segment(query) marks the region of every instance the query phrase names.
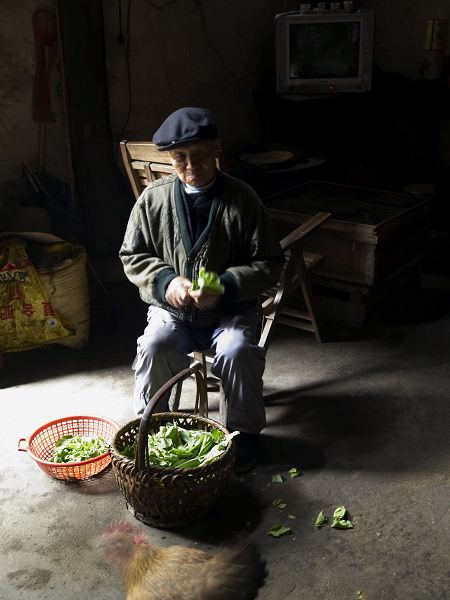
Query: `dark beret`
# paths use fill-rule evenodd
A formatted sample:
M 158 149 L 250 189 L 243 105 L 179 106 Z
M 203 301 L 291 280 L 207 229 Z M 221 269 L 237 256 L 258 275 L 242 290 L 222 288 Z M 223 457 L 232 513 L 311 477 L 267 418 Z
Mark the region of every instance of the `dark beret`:
M 157 145 L 159 151 L 166 151 L 207 139 L 217 138 L 218 134 L 215 119 L 209 110 L 201 108 L 186 107 L 176 111 L 169 116 L 155 133 L 153 137 L 153 143 Z

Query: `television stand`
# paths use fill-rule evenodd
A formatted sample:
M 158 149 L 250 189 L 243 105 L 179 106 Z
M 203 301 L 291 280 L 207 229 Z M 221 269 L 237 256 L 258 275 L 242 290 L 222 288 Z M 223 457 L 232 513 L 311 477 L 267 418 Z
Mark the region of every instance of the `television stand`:
M 284 93 L 274 92 L 274 95 L 280 99 L 295 102 L 315 100 L 330 100 L 333 98 L 341 98 L 352 95 L 353 96 L 355 94 L 345 93 L 345 92 L 314 94 Z

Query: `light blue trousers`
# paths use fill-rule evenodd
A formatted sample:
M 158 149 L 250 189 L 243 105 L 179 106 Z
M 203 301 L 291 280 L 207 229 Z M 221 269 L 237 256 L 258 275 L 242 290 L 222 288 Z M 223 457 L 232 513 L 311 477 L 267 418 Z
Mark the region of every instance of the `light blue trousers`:
M 194 350 L 203 350 L 211 348 L 215 351 L 214 361 L 211 367 L 211 373 L 222 380 L 223 389 L 228 402 L 227 426 L 236 430 L 252 433 L 259 433 L 266 425 L 265 409 L 263 399 L 263 375 L 265 367 L 265 349 L 257 345 L 257 326 L 259 318 L 254 308 L 248 309 L 241 314 L 224 317 L 216 328 L 193 328 L 188 326 L 171 313 L 163 309 L 150 306 L 148 312 L 148 324 L 142 336 L 137 340 L 137 355 L 133 365 L 135 372 L 134 402 L 137 415 L 142 415 L 146 405 L 155 393 L 172 377 L 189 366 L 190 362 L 188 354 Z M 162 412 L 168 409 L 168 397 L 159 402 L 155 412 Z

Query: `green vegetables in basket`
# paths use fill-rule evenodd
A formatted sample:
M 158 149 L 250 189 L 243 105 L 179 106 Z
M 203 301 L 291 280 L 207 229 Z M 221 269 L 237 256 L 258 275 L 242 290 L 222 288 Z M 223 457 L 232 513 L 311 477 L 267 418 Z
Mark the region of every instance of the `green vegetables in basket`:
M 89 437 L 77 435 L 67 434 L 60 437 L 52 449 L 51 454 L 50 462 L 61 463 L 68 463 L 79 462 L 91 459 L 101 455 L 108 451 L 108 444 L 100 437 Z
M 193 280 L 192 285 L 192 291 L 203 290 L 209 294 L 220 295 L 224 293 L 224 285 L 220 281 L 219 275 L 215 272 L 211 271 L 205 271 L 205 267 L 202 267 L 199 272 L 199 276 L 198 280 Z
M 216 459 L 226 450 L 229 440 L 239 432 L 234 432 L 227 435 L 215 428 L 210 431 L 196 430 L 188 430 L 180 427 L 175 423 L 169 423 L 161 425 L 158 432 L 152 430 L 148 437 L 149 461 L 152 465 L 164 467 L 187 468 L 194 468 L 202 466 Z M 134 460 L 136 456 L 137 442 L 137 437 L 133 444 L 126 447 L 120 452 L 125 456 Z

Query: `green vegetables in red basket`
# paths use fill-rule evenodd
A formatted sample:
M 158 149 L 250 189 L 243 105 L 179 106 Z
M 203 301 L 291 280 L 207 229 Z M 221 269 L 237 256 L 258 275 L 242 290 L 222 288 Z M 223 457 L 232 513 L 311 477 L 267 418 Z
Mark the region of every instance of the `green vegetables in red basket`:
M 156 466 L 182 468 L 194 468 L 202 466 L 214 460 L 222 454 L 226 449 L 229 441 L 237 432 L 226 435 L 216 428 L 210 431 L 196 430 L 188 430 L 180 427 L 175 423 L 168 423 L 159 427 L 158 433 L 152 430 L 148 437 L 149 463 Z M 133 444 L 127 446 L 121 451 L 123 455 L 134 460 L 136 456 L 137 442 L 137 437 Z
M 199 272 L 199 276 L 198 280 L 193 280 L 192 285 L 192 291 L 203 290 L 209 294 L 220 295 L 224 293 L 224 285 L 220 281 L 219 275 L 215 272 L 211 271 L 205 271 L 205 267 L 202 267 Z
M 100 437 L 91 437 L 67 434 L 60 437 L 52 449 L 50 462 L 61 463 L 68 463 L 79 462 L 91 459 L 101 455 L 108 451 L 108 444 Z

